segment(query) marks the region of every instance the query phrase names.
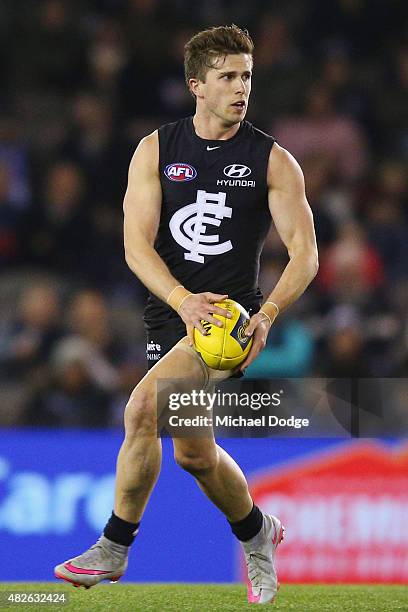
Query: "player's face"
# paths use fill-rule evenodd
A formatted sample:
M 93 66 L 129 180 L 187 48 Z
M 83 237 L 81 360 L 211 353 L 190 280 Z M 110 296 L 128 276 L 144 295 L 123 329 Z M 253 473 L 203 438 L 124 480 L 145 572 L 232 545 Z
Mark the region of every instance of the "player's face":
M 234 55 L 220 56 L 213 67 L 207 71 L 205 82 L 198 81 L 195 93 L 208 113 L 216 116 L 226 125 L 233 125 L 243 120 L 246 113 L 251 87 L 252 65 L 252 57 L 246 53 Z

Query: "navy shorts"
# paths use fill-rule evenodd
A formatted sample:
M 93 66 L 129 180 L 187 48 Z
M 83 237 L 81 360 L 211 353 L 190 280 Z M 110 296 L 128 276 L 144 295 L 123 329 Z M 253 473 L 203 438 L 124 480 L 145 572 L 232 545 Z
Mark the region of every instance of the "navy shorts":
M 146 330 L 146 350 L 147 368 L 150 369 L 167 353 L 171 350 L 171 349 L 179 340 L 187 335 L 185 324 L 179 319 L 174 319 L 165 322 L 161 325 L 155 325 L 153 329 Z

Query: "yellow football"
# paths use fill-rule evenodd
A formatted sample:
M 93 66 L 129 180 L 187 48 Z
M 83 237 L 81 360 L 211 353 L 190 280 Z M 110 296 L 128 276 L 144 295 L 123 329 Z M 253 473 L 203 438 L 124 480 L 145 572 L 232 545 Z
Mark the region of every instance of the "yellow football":
M 200 353 L 205 363 L 211 368 L 221 370 L 228 370 L 237 367 L 245 358 L 249 352 L 252 344 L 252 337 L 245 336 L 245 330 L 249 322 L 249 315 L 241 305 L 232 299 L 227 299 L 221 303 L 217 303 L 216 305 L 231 312 L 232 318 L 228 319 L 215 313 L 214 317 L 222 322 L 222 327 L 219 327 L 207 321 L 200 321 L 207 332 L 207 336 L 203 336 L 197 328 L 194 329 L 194 342 L 196 350 Z

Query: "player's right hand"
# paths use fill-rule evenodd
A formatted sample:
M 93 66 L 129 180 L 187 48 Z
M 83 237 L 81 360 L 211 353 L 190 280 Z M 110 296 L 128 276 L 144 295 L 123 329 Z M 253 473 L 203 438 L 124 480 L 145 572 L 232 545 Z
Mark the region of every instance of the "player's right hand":
M 194 342 L 194 328 L 198 329 L 202 335 L 208 335 L 201 322 L 203 319 L 222 328 L 222 322 L 212 315 L 216 314 L 224 317 L 231 318 L 231 313 L 225 309 L 215 305 L 215 303 L 220 302 L 228 298 L 227 294 L 222 295 L 209 292 L 202 292 L 204 293 L 192 294 L 185 298 L 180 307 L 178 313 L 186 325 L 187 333 L 191 347 Z

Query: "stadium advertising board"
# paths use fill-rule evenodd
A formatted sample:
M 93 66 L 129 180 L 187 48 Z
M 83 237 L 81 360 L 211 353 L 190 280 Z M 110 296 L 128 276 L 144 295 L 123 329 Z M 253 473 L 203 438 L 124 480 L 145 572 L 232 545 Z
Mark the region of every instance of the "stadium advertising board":
M 315 582 L 338 583 L 408 583 L 408 444 L 393 449 L 376 442 L 356 441 L 327 452 L 318 453 L 309 460 L 296 460 L 290 465 L 285 465 L 252 479 L 251 487 L 256 503 L 268 512 L 276 514 L 288 525 L 287 534 L 278 555 L 281 582 L 311 583 Z

